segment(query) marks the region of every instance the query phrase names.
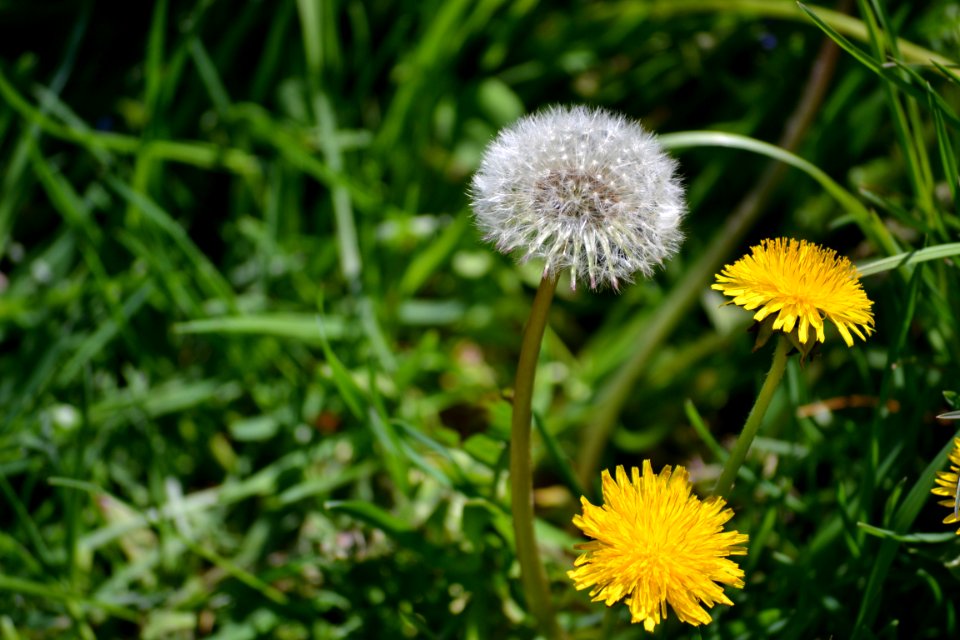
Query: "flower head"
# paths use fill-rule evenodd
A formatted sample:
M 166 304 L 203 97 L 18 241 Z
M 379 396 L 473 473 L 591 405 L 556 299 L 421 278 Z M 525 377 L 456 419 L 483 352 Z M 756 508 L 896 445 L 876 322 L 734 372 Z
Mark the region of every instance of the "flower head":
M 951 513 L 942 520 L 946 524 L 955 524 L 960 522 L 960 477 L 960 438 L 954 438 L 954 447 L 949 456 L 950 464 L 950 470 L 945 472 L 937 472 L 936 485 L 930 492 L 935 495 L 948 497 L 948 499 L 939 501 L 938 504 L 951 508 Z M 956 533 L 960 536 L 960 528 Z
M 583 515 L 574 516 L 573 523 L 594 540 L 577 546 L 584 553 L 575 560 L 575 569 L 568 572 L 578 590 L 592 588 L 590 594 L 594 601 L 603 601 L 609 606 L 626 597 L 633 623 L 642 622 L 649 632 L 666 616 L 668 602 L 681 621 L 697 626 L 711 622 L 711 617 L 700 604 L 710 607 L 717 603 L 732 605 L 719 583 L 742 588 L 744 572 L 726 556 L 746 554 L 747 535 L 735 531 L 723 532 L 723 525 L 734 515 L 722 498 L 712 497 L 702 501 L 692 493 L 687 471 L 681 465 L 672 471 L 668 465 L 656 476 L 649 460 L 644 460 L 642 473 L 634 466 L 629 477 L 622 466 L 616 467 L 616 481 L 605 470 L 602 476 L 603 506 L 595 506 L 582 497 Z
M 838 256 L 835 251 L 801 240 L 780 238 L 763 240 L 759 245 L 751 247 L 751 254 L 724 268 L 716 277 L 717 283 L 711 287 L 733 298 L 732 302 L 749 310 L 760 308 L 753 317 L 758 323 L 776 312 L 772 328 L 790 334 L 796 326 L 800 344 L 807 344 L 810 326 L 814 328 L 817 341 L 824 342 L 824 318 L 833 321 L 848 347 L 853 345 L 852 331 L 864 341 L 873 331 L 872 303 L 865 294 L 855 268 L 846 257 Z
M 479 169 L 472 182 L 471 194 L 479 228 L 502 253 L 521 252 L 521 259 L 545 258 L 544 276 L 570 267 L 572 289 L 578 279 L 586 279 L 593 289 L 609 283 L 616 290 L 620 282 L 630 281 L 636 271 L 650 277 L 654 268 L 676 252 L 682 237 L 678 227 L 685 209 L 682 188 L 675 174 L 676 163 L 663 152 L 658 142 L 638 124 L 606 111 L 579 106 L 570 108 L 557 107 L 523 118 L 502 132 L 486 149 Z

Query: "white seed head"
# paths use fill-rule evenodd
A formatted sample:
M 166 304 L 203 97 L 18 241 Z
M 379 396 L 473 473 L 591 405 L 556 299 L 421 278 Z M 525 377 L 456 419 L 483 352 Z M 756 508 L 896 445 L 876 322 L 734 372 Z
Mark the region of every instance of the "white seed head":
M 556 107 L 525 117 L 499 133 L 486 150 L 470 190 L 479 230 L 503 253 L 520 252 L 521 261 L 536 257 L 545 259 L 544 277 L 570 267 L 572 289 L 579 278 L 595 289 L 608 284 L 616 289 L 637 272 L 650 277 L 655 267 L 677 252 L 682 236 L 678 225 L 685 212 L 683 189 L 675 173 L 676 162 L 665 154 L 655 137 L 625 117 L 602 110 L 577 106 L 570 108 Z

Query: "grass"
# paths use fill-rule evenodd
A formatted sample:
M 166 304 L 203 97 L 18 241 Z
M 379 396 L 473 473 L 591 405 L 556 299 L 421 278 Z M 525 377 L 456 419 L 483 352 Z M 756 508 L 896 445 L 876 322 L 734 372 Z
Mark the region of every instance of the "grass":
M 776 0 L 576 3 L 562 8 L 521 1 L 193 3 L 161 0 L 151 4 L 56 3 L 42 8 L 0 1 L 0 597 L 0 638 L 152 638 L 535 637 L 518 581 L 508 497 L 509 386 L 539 270 L 515 264 L 483 244 L 470 221 L 466 189 L 484 146 L 500 127 L 545 104 L 583 102 L 623 111 L 658 132 L 681 163 L 690 205 L 684 248 L 659 276 L 615 294 L 557 290 L 534 392 L 537 531 L 561 624 L 574 639 L 642 637 L 623 606 L 593 604 L 566 579 L 580 535 L 570 522 L 581 491 L 596 501 L 600 467 L 686 464 L 704 493 L 711 487 L 767 369 L 769 353 L 751 354 L 747 314 L 728 308 L 707 288 L 714 272 L 761 238 L 787 234 L 829 245 L 861 265 L 879 329 L 869 341 L 848 350 L 835 333 L 804 367 L 792 359 L 730 500 L 736 529 L 750 534 L 745 587 L 700 630 L 667 620 L 656 636 L 703 638 L 943 638 L 958 635 L 957 539 L 929 492 L 958 425 L 934 416 L 957 406 L 960 299 L 957 176 L 960 77 L 955 5 L 867 0 L 827 7 Z

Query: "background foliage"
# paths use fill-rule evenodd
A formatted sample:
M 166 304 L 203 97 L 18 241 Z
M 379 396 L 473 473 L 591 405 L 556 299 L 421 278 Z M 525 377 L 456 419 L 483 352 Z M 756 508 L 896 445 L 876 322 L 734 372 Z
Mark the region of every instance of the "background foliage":
M 596 500 L 600 466 L 685 464 L 707 489 L 753 398 L 770 356 L 752 352 L 747 316 L 707 290 L 713 272 L 765 236 L 788 235 L 818 241 L 860 261 L 958 240 L 956 159 L 960 12 L 955 2 L 863 2 L 810 8 L 779 0 L 692 0 L 537 3 L 529 0 L 26 2 L 6 0 L 0 11 L 0 637 L 12 638 L 531 637 L 514 564 L 505 477 L 509 387 L 522 326 L 538 276 L 536 264 L 518 267 L 482 244 L 471 224 L 465 191 L 484 144 L 505 124 L 548 103 L 588 103 L 622 111 L 661 133 L 710 130 L 747 137 L 666 136 L 689 186 L 688 240 L 661 275 L 615 294 L 562 290 L 554 306 L 538 379 L 537 497 L 544 550 L 562 623 L 578 638 L 640 638 L 624 608 L 592 604 L 566 580 L 578 535 L 570 523 L 581 490 Z M 805 367 L 793 361 L 734 494 L 735 527 L 751 535 L 746 588 L 701 631 L 668 620 L 658 636 L 720 638 L 956 637 L 960 546 L 927 494 L 956 425 L 933 418 L 954 402 L 960 356 L 958 272 L 949 247 L 941 259 L 889 269 L 864 280 L 878 318 L 875 338 L 848 350 L 835 333 Z

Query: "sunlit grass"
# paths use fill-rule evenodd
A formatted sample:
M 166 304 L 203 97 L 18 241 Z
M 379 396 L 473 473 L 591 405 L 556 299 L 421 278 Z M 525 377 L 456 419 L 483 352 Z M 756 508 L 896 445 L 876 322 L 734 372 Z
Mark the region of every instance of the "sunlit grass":
M 957 423 L 934 417 L 957 406 L 960 300 L 956 141 L 960 104 L 953 3 L 858 2 L 849 15 L 789 2 L 606 2 L 555 8 L 531 2 L 284 2 L 273 3 L 158 3 L 119 10 L 92 3 L 55 3 L 42 14 L 19 3 L 0 3 L 0 407 L 0 638 L 535 637 L 515 567 L 507 482 L 511 384 L 522 329 L 543 265 L 516 265 L 485 247 L 467 214 L 469 180 L 493 134 L 523 114 L 553 103 L 600 105 L 642 120 L 679 160 L 690 203 L 681 253 L 653 279 L 624 287 L 620 294 L 559 290 L 549 319 L 533 397 L 536 528 L 561 625 L 575 638 L 641 637 L 626 608 L 595 605 L 566 578 L 583 538 L 571 522 L 582 494 L 599 505 L 599 468 L 683 465 L 703 497 L 713 485 L 760 385 L 770 356 L 754 357 L 745 319 L 708 288 L 713 274 L 765 237 L 791 236 L 831 247 L 857 264 L 876 319 L 876 333 L 856 350 L 830 338 L 802 364 L 791 359 L 731 495 L 732 528 L 750 536 L 743 588 L 725 591 L 735 606 L 713 609 L 714 622 L 694 630 L 671 617 L 657 626 L 656 638 L 956 637 L 958 537 L 928 492 L 945 468 Z

